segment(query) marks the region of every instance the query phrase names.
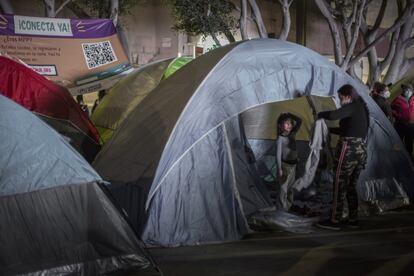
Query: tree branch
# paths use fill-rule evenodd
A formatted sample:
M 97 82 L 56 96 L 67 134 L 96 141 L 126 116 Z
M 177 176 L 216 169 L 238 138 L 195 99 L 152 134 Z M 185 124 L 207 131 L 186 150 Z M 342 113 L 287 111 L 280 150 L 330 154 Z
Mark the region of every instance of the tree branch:
M 380 27 L 380 25 L 383 20 L 385 13 L 386 8 L 388 1 L 389 0 L 382 0 L 381 7 L 375 22 L 370 32 L 376 34 Z
M 258 5 L 257 4 L 256 0 L 248 0 L 251 7 L 254 15 L 255 15 L 255 21 L 257 25 L 259 33 L 261 38 L 267 38 L 268 36 L 268 34 L 262 18 L 260 10 Z
M 113 22 L 114 26 L 117 26 L 118 24 L 119 5 L 119 0 L 111 0 L 110 7 L 111 12 L 110 13 L 110 18 Z
M 66 1 L 62 3 L 60 7 L 55 11 L 55 15 L 58 15 L 68 3 L 72 1 L 73 0 L 66 0 Z
M 334 46 L 335 64 L 342 64 L 343 56 L 342 58 L 342 53 L 340 36 L 339 31 L 334 20 L 332 15 L 328 9 L 329 5 L 326 1 L 327 0 L 315 0 L 315 2 L 322 14 L 325 18 L 327 21 L 330 28 L 331 32 L 333 38 Z
M 242 39 L 243 40 L 244 40 L 248 39 L 247 26 L 247 0 L 241 0 L 241 7 L 240 26 L 240 31 Z
M 361 58 L 374 47 L 377 43 L 383 39 L 389 34 L 397 30 L 397 28 L 401 27 L 407 19 L 411 14 L 411 10 L 413 6 L 413 2 L 410 1 L 410 3 L 406 8 L 404 11 L 403 15 L 394 23 L 392 27 L 391 27 L 383 33 L 372 42 L 363 50 L 353 59 L 348 63 L 347 69 L 352 66 Z M 315 0 L 318 1 L 320 0 Z
M 345 69 L 349 69 L 348 64 L 354 51 L 356 43 L 358 38 L 359 32 L 360 27 L 363 14 L 363 11 L 365 7 L 366 0 L 362 0 L 360 4 L 358 9 L 354 8 L 355 13 L 357 13 L 356 11 L 358 10 L 358 12 L 357 16 L 352 18 L 356 18 L 356 22 L 354 22 L 353 29 L 353 35 L 352 40 L 345 57 L 343 63 L 342 65 L 341 63 L 341 68 Z M 354 7 L 358 5 L 354 4 Z
M 3 12 L 3 13 L 8 14 L 13 14 L 15 13 L 13 7 L 10 2 L 9 0 L 1 0 L 0 2 L 0 6 Z
M 288 36 L 290 30 L 291 24 L 291 20 L 290 13 L 289 9 L 292 2 L 292 0 L 279 0 L 280 5 L 282 6 L 283 15 L 283 19 L 282 28 L 279 37 L 279 39 L 284 40 L 286 40 Z
M 388 51 L 387 55 L 381 63 L 380 61 L 380 68 L 381 72 L 389 65 L 391 61 L 395 54 L 397 47 L 397 43 L 399 39 L 399 37 L 400 29 L 397 29 L 392 35 L 391 39 L 391 43 L 389 47 L 389 51 Z

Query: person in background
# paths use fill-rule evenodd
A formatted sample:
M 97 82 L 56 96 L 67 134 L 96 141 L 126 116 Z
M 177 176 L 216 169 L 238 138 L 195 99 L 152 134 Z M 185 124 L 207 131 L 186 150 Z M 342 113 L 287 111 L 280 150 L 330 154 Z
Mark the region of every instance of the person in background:
M 277 127 L 278 137 L 276 141 L 276 157 L 278 180 L 280 187 L 279 195 L 276 201 L 276 208 L 288 211 L 292 205 L 293 201 L 293 192 L 292 187 L 295 181 L 296 171 L 296 166 L 298 159 L 295 136 L 301 125 L 302 121 L 300 118 L 290 113 L 282 113 L 277 120 Z
M 318 113 L 318 119 L 322 118 L 326 120 L 339 120 L 339 128 L 331 128 L 330 133 L 339 134 L 339 138 L 334 159 L 334 185 L 333 200 L 329 219 L 317 223 L 316 226 L 322 228 L 332 230 L 340 230 L 342 227 L 359 228 L 358 215 L 358 196 L 356 186 L 360 173 L 365 166 L 367 158 L 367 153 L 365 141 L 367 135 L 369 122 L 368 111 L 365 104 L 357 93 L 353 86 L 348 84 L 341 87 L 338 91 L 341 104 L 341 108 L 331 111 L 322 112 Z M 347 199 L 349 216 L 347 221 L 342 220 L 343 216 L 343 208 L 345 199 Z
M 96 99 L 92 108 L 92 112 L 93 114 L 96 109 L 98 105 L 99 105 L 103 98 L 106 94 L 106 90 L 100 90 L 98 93 L 98 98 Z
M 387 100 L 390 96 L 390 93 L 387 85 L 384 84 L 379 82 L 375 82 L 374 85 L 372 93 L 372 98 L 377 104 L 381 109 L 386 116 L 390 119 L 392 118 L 391 111 L 391 107 Z
M 88 106 L 84 103 L 83 96 L 84 95 L 77 95 L 76 98 L 78 104 L 82 111 L 86 113 L 89 117 L 89 114 L 90 116 Z
M 392 115 L 394 119 L 394 127 L 407 148 L 407 151 L 412 152 L 412 144 L 410 149 L 409 141 L 410 139 L 408 134 L 409 126 L 409 121 L 410 113 L 409 102 L 408 102 L 412 95 L 412 85 L 402 85 L 401 87 L 402 91 L 401 95 L 400 95 L 392 102 L 391 107 L 392 111 Z
M 414 131 L 414 105 L 413 88 L 411 84 L 404 84 L 400 87 L 402 87 L 403 93 L 404 98 L 407 100 L 408 104 L 408 121 L 407 121 L 405 134 L 404 141 L 406 148 L 411 158 L 413 159 L 413 153 Z

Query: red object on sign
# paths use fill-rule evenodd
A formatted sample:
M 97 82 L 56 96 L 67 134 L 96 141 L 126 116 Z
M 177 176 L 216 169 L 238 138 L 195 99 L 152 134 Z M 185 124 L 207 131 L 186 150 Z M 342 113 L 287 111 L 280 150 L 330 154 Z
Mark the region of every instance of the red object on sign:
M 0 94 L 1 94 L 13 100 L 27 109 L 38 114 L 49 117 L 68 121 L 99 144 L 100 136 L 85 112 L 82 111 L 67 89 L 60 86 L 45 78 L 26 66 L 8 58 L 0 56 Z

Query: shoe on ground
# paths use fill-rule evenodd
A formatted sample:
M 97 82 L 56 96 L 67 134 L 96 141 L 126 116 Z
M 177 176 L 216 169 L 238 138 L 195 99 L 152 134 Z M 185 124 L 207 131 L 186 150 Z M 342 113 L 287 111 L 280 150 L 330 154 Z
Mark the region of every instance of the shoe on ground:
M 315 224 L 316 226 L 316 227 L 329 230 L 337 231 L 341 230 L 341 224 L 338 222 L 334 222 L 330 220 L 324 220 L 326 221 L 321 221 Z
M 359 229 L 361 228 L 360 224 L 358 220 L 349 220 L 341 222 L 341 225 L 344 227 L 342 228 L 355 229 Z

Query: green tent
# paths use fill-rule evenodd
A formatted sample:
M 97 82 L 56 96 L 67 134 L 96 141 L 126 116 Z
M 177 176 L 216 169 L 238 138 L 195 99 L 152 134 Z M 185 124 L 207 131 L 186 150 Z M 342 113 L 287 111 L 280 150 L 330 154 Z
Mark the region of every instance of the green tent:
M 94 123 L 100 134 L 103 143 L 105 143 L 111 138 L 113 133 L 134 108 L 161 82 L 159 81 L 166 79 L 176 71 L 187 63 L 193 59 L 189 57 L 180 57 L 173 59 L 168 59 L 155 62 L 139 68 L 117 83 L 102 100 L 91 117 L 92 122 Z

